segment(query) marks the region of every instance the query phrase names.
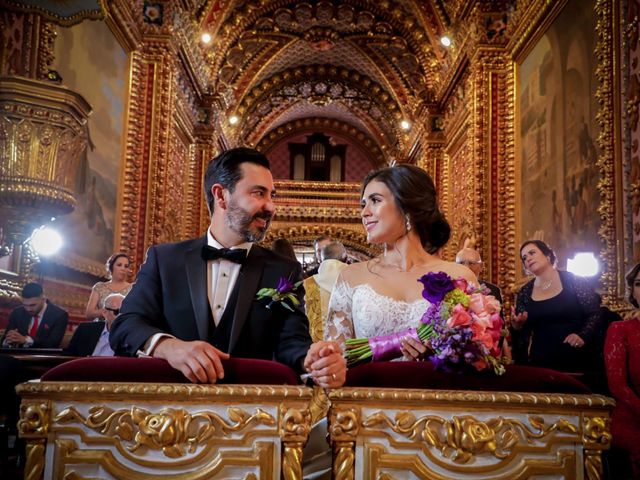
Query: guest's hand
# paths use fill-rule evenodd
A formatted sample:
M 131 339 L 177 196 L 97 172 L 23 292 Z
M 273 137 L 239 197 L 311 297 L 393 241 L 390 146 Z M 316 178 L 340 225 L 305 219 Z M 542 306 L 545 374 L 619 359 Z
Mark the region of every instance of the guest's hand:
M 27 340 L 26 336 L 21 335 L 17 329 L 15 329 L 7 332 L 6 336 L 6 340 L 9 344 L 16 345 L 21 345 L 25 344 Z
M 324 388 L 337 388 L 343 385 L 346 380 L 346 360 L 342 354 L 340 347 L 336 342 L 324 341 L 320 341 L 311 345 L 304 362 L 304 367 L 314 380 L 316 384 Z
M 515 309 L 512 305 L 511 310 L 511 323 L 512 327 L 516 330 L 521 330 L 528 317 L 528 313 L 525 311 L 517 314 Z
M 574 333 L 573 333 L 571 334 L 570 334 L 565 338 L 563 343 L 567 343 L 572 346 L 576 348 L 580 348 L 584 346 L 585 343 L 583 339 L 578 335 Z
M 224 371 L 222 366 L 221 359 L 230 359 L 230 355 L 217 349 L 207 342 L 201 341 L 183 341 L 175 338 L 165 337 L 160 340 L 153 352 L 152 356 L 158 358 L 163 358 L 174 368 L 180 371 L 193 383 L 209 383 L 214 384 L 220 379 L 224 379 Z
M 427 349 L 425 345 L 411 337 L 406 336 L 401 339 L 401 350 L 403 354 L 403 359 L 407 361 L 419 361 L 424 359 L 424 355 Z

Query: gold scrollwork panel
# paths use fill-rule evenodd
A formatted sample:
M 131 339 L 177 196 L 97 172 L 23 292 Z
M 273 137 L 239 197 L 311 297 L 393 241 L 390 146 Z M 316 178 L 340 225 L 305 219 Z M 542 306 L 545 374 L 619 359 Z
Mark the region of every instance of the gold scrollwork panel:
M 89 449 L 79 446 L 73 439 L 58 439 L 55 443 L 55 456 L 54 461 L 55 467 L 54 478 L 86 478 L 81 472 L 91 469 L 101 469 L 113 478 L 125 478 L 133 480 L 152 478 L 157 478 L 161 474 L 162 478 L 173 479 L 203 480 L 217 477 L 222 478 L 269 479 L 274 478 L 273 458 L 276 453 L 275 446 L 272 442 L 263 441 L 251 442 L 244 448 L 232 448 L 218 451 L 215 455 L 209 456 L 198 463 L 194 462 L 181 469 L 170 467 L 177 467 L 158 463 L 149 465 L 150 469 L 154 467 L 155 473 L 136 467 L 132 468 L 118 461 L 111 451 L 100 449 Z

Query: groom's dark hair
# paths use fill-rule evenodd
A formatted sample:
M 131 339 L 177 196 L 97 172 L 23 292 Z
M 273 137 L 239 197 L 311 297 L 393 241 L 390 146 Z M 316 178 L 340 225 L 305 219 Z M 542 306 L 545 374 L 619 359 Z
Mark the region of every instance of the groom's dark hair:
M 204 178 L 204 187 L 207 204 L 210 214 L 213 214 L 214 204 L 213 196 L 211 189 L 214 184 L 218 183 L 233 193 L 235 186 L 242 177 L 240 165 L 246 162 L 256 164 L 270 170 L 270 165 L 266 156 L 254 149 L 244 147 L 240 147 L 225 151 L 210 161 L 207 167 Z

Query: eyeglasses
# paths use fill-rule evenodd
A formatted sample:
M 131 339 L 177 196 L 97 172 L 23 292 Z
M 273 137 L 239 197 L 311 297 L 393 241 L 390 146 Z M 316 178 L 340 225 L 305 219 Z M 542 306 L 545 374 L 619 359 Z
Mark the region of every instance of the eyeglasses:
M 482 261 L 482 260 L 475 261 L 463 260 L 462 261 L 458 261 L 457 263 L 463 265 L 468 266 L 480 264 L 484 263 Z
M 107 310 L 117 315 L 120 313 L 120 309 L 118 308 L 114 309 L 114 308 L 105 307 L 105 310 Z

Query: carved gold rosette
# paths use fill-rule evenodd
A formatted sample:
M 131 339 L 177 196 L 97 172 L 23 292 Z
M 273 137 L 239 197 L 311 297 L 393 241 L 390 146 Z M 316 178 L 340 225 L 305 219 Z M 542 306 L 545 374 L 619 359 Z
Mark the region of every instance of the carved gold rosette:
M 63 87 L 31 79 L 15 77 L 0 77 L 0 225 L 8 239 L 3 240 L 4 247 L 24 239 L 32 227 L 48 217 L 69 213 L 74 209 L 76 200 L 74 195 L 82 155 L 87 145 L 86 123 L 91 110 L 90 105 L 77 93 Z
M 31 478 L 141 478 L 168 476 L 195 479 L 226 478 L 301 478 L 302 447 L 306 443 L 310 429 L 310 415 L 308 407 L 312 391 L 305 387 L 273 386 L 233 386 L 167 384 L 40 382 L 19 385 L 17 389 L 22 398 L 20 435 L 27 440 L 27 467 Z
M 485 478 L 489 471 L 493 479 L 520 479 L 538 475 L 565 478 L 584 478 L 576 469 L 581 464 L 586 478 L 602 478 L 601 453 L 610 445 L 609 414 L 614 404 L 613 400 L 599 395 L 546 394 L 433 390 L 344 388 L 330 392 L 331 410 L 330 433 L 334 456 L 333 473 L 335 478 L 356 478 L 397 478 L 410 472 L 416 478 L 444 479 L 457 478 Z

